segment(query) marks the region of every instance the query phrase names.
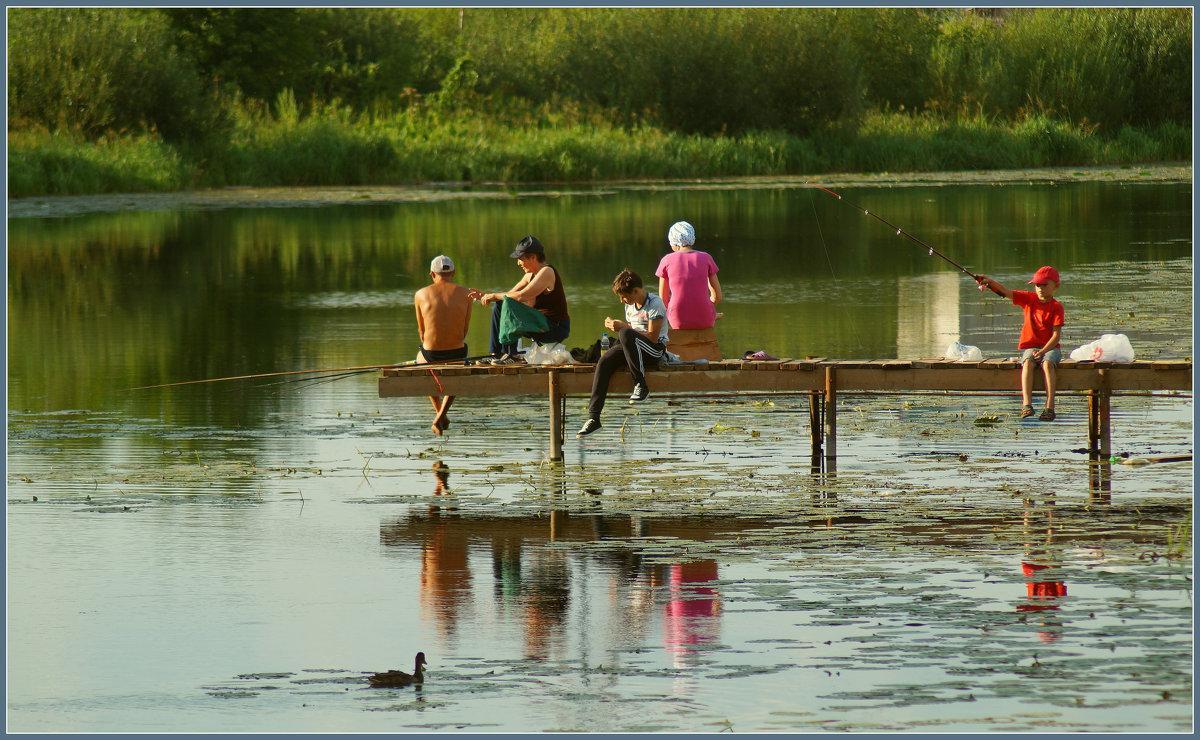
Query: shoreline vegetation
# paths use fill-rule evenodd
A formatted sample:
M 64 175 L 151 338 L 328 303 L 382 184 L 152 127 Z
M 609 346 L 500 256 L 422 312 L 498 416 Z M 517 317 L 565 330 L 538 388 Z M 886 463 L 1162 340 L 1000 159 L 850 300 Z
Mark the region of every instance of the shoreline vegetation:
M 211 9 L 17 8 L 9 11 L 8 197 L 170 192 L 231 187 L 392 186 L 440 182 L 559 183 L 1136 165 L 1191 161 L 1191 9 L 1033 9 L 984 11 L 897 9 Z
M 451 125 L 409 133 L 387 122 L 355 122 L 315 116 L 293 124 L 271 121 L 246 130 L 221 154 L 196 160 L 153 134 L 130 134 L 92 141 L 46 131 L 8 134 L 9 197 L 179 191 L 226 187 L 389 186 L 436 182 L 565 183 L 762 176 L 770 177 L 878 172 L 923 172 L 1024 169 L 1077 166 L 1112 166 L 1191 161 L 1191 130 L 1169 123 L 1148 131 L 1127 126 L 1112 141 L 1044 119 L 1032 119 L 1011 127 L 976 121 L 939 123 L 897 116 L 879 120 L 875 130 L 825 138 L 801 138 L 777 132 L 750 133 L 737 137 L 683 136 L 650 128 L 628 131 L 598 124 L 500 128 L 476 122 L 475 131 Z
M 677 185 L 698 189 L 742 187 L 815 185 L 888 186 L 967 184 L 1005 185 L 1042 183 L 1059 184 L 1090 181 L 1141 182 L 1192 182 L 1193 172 L 1191 161 L 1112 166 L 1062 167 L 991 170 L 861 173 L 790 176 L 615 180 L 574 183 L 524 183 L 440 181 L 411 184 L 260 187 L 238 186 L 156 192 L 32 196 L 8 199 L 8 218 L 66 217 L 94 213 L 254 207 L 317 207 L 352 204 L 395 204 L 451 198 L 495 197 L 499 193 L 506 195 L 560 194 L 571 191 L 660 189 Z

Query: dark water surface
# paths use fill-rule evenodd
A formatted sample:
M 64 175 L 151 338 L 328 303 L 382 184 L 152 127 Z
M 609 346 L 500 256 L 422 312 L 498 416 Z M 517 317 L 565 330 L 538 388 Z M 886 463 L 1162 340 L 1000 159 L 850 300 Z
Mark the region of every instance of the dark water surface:
M 1086 457 L 1086 401 L 1064 395 L 1055 424 L 1016 420 L 1012 396 L 875 396 L 844 399 L 836 474 L 810 468 L 806 398 L 652 398 L 634 409 L 613 401 L 600 434 L 565 443 L 566 464 L 549 465 L 544 399 L 459 400 L 446 437 L 432 437 L 426 399 L 377 399 L 372 372 L 320 383 L 299 375 L 128 392 L 135 386 L 308 368 L 358 367 L 411 359 L 416 346 L 412 299 L 434 254 L 451 254 L 468 286 L 507 289 L 521 274 L 506 254 L 524 233 L 538 234 L 566 279 L 574 330 L 568 346 L 586 346 L 619 308 L 607 285 L 624 266 L 651 276 L 673 220 L 688 219 L 718 263 L 726 298 L 717 335 L 727 357 L 762 348 L 777 356 L 930 358 L 958 339 L 994 356 L 1014 356 L 1021 314 L 921 248 L 821 191 L 788 182 L 738 182 L 542 191 L 432 189 L 344 194 L 229 192 L 204 197 L 10 202 L 8 261 L 8 729 L 16 731 L 1042 731 L 1189 731 L 1192 726 L 1191 462 L 1108 466 L 1100 488 Z M 1110 332 L 1127 333 L 1140 359 L 1192 357 L 1191 169 L 1157 172 L 843 183 L 834 188 L 972 269 L 1018 287 L 1043 263 L 1062 272 L 1066 351 Z M 1192 398 L 1158 394 L 1114 399 L 1114 449 L 1141 458 L 1192 453 Z M 366 674 L 410 665 L 418 649 L 430 658 L 422 689 L 368 689 Z M 487 347 L 486 315 L 477 310 L 468 342 L 474 352 Z M 570 398 L 567 425 L 580 421 L 585 399 Z

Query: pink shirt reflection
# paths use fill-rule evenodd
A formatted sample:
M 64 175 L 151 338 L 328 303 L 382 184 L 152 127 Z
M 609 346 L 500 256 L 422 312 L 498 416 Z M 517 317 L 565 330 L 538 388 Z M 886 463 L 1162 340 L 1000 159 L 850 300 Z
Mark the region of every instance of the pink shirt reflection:
M 664 610 L 664 644 L 668 651 L 675 654 L 677 665 L 684 663 L 697 652 L 691 646 L 715 643 L 719 641 L 720 627 L 719 615 L 721 610 L 719 595 L 714 583 L 718 575 L 718 564 L 712 559 L 670 566 L 670 598 Z

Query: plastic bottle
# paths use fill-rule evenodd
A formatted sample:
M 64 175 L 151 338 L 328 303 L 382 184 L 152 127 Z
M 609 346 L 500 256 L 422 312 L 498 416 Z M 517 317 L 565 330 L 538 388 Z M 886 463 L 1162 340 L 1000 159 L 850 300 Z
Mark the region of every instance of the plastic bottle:
M 606 352 L 610 347 L 610 340 L 607 332 L 603 333 L 600 341 L 601 351 Z

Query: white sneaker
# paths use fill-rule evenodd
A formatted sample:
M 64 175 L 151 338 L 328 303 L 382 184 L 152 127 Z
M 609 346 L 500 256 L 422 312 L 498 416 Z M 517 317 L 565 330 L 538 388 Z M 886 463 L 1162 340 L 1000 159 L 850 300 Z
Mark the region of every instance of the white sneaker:
M 582 438 L 600 429 L 602 425 L 597 419 L 588 418 L 577 433 L 577 438 Z

